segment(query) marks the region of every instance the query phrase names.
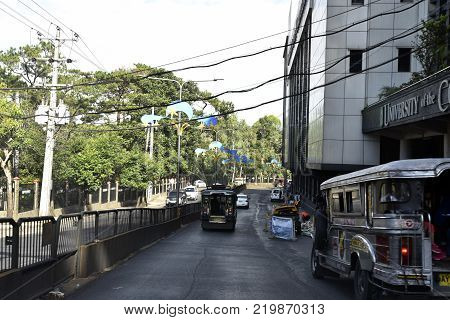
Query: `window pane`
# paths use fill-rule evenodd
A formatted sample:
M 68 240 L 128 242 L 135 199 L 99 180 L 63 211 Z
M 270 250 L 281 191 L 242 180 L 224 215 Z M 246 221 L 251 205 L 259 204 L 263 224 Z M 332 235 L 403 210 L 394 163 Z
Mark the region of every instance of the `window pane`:
M 398 72 L 410 72 L 411 70 L 411 48 L 399 48 L 398 51 Z
M 332 194 L 333 204 L 333 212 L 336 213 L 343 213 L 344 211 L 344 197 L 343 192 L 338 192 L 340 193 L 336 193 Z
M 347 213 L 360 213 L 361 206 L 360 199 L 360 195 L 358 190 L 354 190 L 346 192 L 346 199 L 347 209 Z
M 402 209 L 401 203 L 405 203 L 409 201 L 411 196 L 410 186 L 407 182 L 395 181 L 387 181 L 382 184 L 380 188 L 378 207 L 377 213 L 383 214 L 384 213 L 400 213 Z
M 350 50 L 350 68 L 349 72 L 353 73 L 354 72 L 361 72 L 362 70 L 362 55 L 363 51 L 361 50 Z
M 364 5 L 364 0 L 352 0 L 352 5 Z

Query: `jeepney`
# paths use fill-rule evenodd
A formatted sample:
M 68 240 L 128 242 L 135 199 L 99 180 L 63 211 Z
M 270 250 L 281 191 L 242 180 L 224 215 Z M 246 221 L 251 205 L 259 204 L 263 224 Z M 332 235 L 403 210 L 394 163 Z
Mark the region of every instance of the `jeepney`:
M 354 270 L 354 286 L 355 298 L 368 299 L 375 297 L 384 290 L 404 294 L 424 294 L 450 298 L 450 159 L 417 159 L 396 161 L 332 178 L 320 184 L 322 194 L 315 217 L 315 227 L 314 242 L 311 257 L 311 269 L 313 277 L 321 278 L 325 275 L 335 274 L 349 276 Z
M 226 229 L 235 230 L 237 215 L 237 207 L 236 209 L 237 196 L 235 192 L 223 185 L 216 184 L 207 187 L 207 190 L 202 191 L 202 198 L 201 225 L 203 229 Z

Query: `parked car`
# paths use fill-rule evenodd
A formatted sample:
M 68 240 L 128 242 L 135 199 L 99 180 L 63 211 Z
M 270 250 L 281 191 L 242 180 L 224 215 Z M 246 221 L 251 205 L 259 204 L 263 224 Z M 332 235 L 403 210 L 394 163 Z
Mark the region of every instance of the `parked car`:
M 271 202 L 276 201 L 282 201 L 284 196 L 283 191 L 283 189 L 279 188 L 273 188 L 271 192 Z
M 186 192 L 187 200 L 198 200 L 198 190 L 196 186 L 190 185 L 186 187 L 185 187 L 184 191 Z
M 177 192 L 175 189 L 174 191 L 170 191 L 167 198 L 166 203 L 167 206 L 171 206 L 176 205 L 177 193 Z M 179 192 L 179 204 L 182 205 L 186 204 L 187 202 L 187 196 L 185 191 L 181 190 Z
M 194 181 L 194 186 L 198 188 L 206 188 L 207 186 L 205 182 L 201 180 L 198 180 Z
M 238 207 L 242 207 L 248 209 L 249 207 L 249 199 L 247 195 L 242 193 L 241 193 L 237 195 L 237 201 L 236 206 Z

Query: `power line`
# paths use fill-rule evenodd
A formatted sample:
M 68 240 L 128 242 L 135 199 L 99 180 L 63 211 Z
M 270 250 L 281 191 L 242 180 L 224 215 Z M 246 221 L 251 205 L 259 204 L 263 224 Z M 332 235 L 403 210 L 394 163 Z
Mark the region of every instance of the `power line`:
M 27 8 L 31 11 L 39 16 L 43 19 L 50 23 L 51 24 L 55 24 L 52 21 L 45 17 L 41 14 L 36 11 L 20 0 L 18 0 L 18 2 Z
M 228 90 L 218 94 L 207 97 L 197 97 L 192 99 L 182 100 L 186 102 L 192 102 L 200 100 L 206 101 L 215 99 L 226 94 L 248 93 L 271 83 L 293 76 L 309 76 L 323 73 L 331 69 L 346 59 L 350 57 L 350 53 L 346 55 L 336 59 L 329 64 L 317 71 L 300 73 L 279 76 L 268 80 L 249 88 L 237 90 Z M 362 52 L 368 52 L 382 46 L 387 43 L 407 37 L 425 28 L 425 21 L 417 25 L 416 25 L 409 29 L 404 31 L 398 35 L 384 40 L 362 50 Z M 160 108 L 168 106 L 165 104 L 163 105 L 128 106 L 126 109 L 122 108 L 110 110 L 84 113 L 84 116 L 97 115 L 119 112 L 124 112 L 137 111 L 153 107 Z M 72 118 L 75 116 L 57 116 L 57 118 Z M 35 116 L 29 116 L 27 117 L 21 117 L 20 119 L 32 118 Z M 103 107 L 115 107 L 113 105 Z
M 26 21 L 29 22 L 27 23 L 26 23 L 15 17 L 14 18 L 25 25 L 30 28 L 31 27 L 27 24 L 29 23 L 37 27 L 39 29 L 31 28 L 37 31 L 39 32 L 37 33 L 41 33 L 43 29 L 41 28 L 35 23 L 18 12 L 2 1 L 0 1 L 1 4 L 6 7 L 11 11 L 22 18 Z M 12 16 L 12 15 L 8 13 L 8 15 Z M 6 12 L 5 10 L 2 11 Z M 42 30 L 37 30 L 40 29 Z
M 206 65 L 202 65 L 186 67 L 167 71 L 162 71 L 145 75 L 135 79 L 127 79 L 126 81 L 130 83 L 137 82 L 152 76 L 161 76 L 170 73 L 188 70 L 192 69 L 207 68 L 213 67 L 233 60 L 252 57 L 269 51 L 299 44 L 311 39 L 316 38 L 333 35 L 351 28 L 359 24 L 364 23 L 382 16 L 396 14 L 406 11 L 416 6 L 426 0 L 420 0 L 409 7 L 405 5 L 405 8 L 398 10 L 382 12 L 376 15 L 350 24 L 342 28 L 330 32 L 311 36 L 305 38 L 286 45 L 273 47 L 249 54 L 237 56 L 225 59 L 218 62 Z M 84 82 L 72 85 L 71 88 L 87 86 L 92 86 L 100 84 L 108 84 L 123 81 L 123 79 L 117 80 L 113 80 L 131 74 L 142 73 L 146 69 L 140 69 L 124 73 L 125 74 L 109 77 L 108 79 L 91 82 Z M 26 90 L 30 88 L 15 88 L 19 90 Z M 59 90 L 65 90 L 68 88 L 59 88 Z M 3 90 L 6 91 L 5 87 Z
M 342 77 L 336 79 L 332 81 L 310 88 L 299 93 L 295 94 L 288 95 L 261 103 L 253 106 L 229 111 L 225 112 L 215 115 L 211 115 L 198 117 L 193 119 L 180 121 L 180 123 L 190 123 L 195 121 L 209 118 L 212 116 L 217 117 L 221 117 L 240 112 L 245 111 L 256 109 L 261 107 L 267 105 L 289 98 L 296 97 L 327 86 L 334 84 L 338 82 L 365 72 L 374 69 L 378 68 L 384 65 L 399 59 L 404 56 L 398 56 L 393 58 L 392 58 L 373 66 L 365 68 L 360 71 L 348 74 Z M 142 128 L 131 127 L 133 128 L 123 128 L 101 129 L 83 129 L 79 130 L 75 129 L 72 131 L 85 132 L 106 132 L 123 131 L 127 131 L 142 130 Z M 173 126 L 178 124 L 178 122 L 174 122 L 176 123 L 161 124 L 157 127 L 168 127 Z M 422 47 L 418 47 L 410 52 L 412 53 L 417 51 Z
M 257 89 L 263 86 L 273 82 L 278 81 L 290 76 L 309 75 L 319 74 L 324 72 L 332 68 L 342 61 L 351 55 L 347 55 L 340 58 L 336 61 L 329 65 L 324 69 L 320 71 L 287 75 L 285 75 L 268 80 L 255 86 L 251 88 L 240 90 L 229 90 L 213 96 L 207 97 L 197 98 L 189 100 L 183 100 L 188 102 L 197 101 L 200 99 L 204 101 L 215 99 L 225 94 L 236 93 L 244 93 L 252 91 Z M 153 107 L 161 108 L 167 106 L 167 104 L 162 105 L 150 105 L 135 107 L 130 105 L 128 109 L 121 108 L 123 109 L 118 109 L 103 111 L 93 112 L 89 112 L 81 115 L 82 116 L 100 115 L 118 112 L 125 112 L 136 111 L 146 109 Z M 398 40 L 408 36 L 424 28 L 423 26 L 416 30 L 412 30 L 408 32 L 404 31 L 405 34 L 392 37 L 372 46 L 362 50 L 364 53 L 377 48 L 388 42 Z M 53 118 L 73 118 L 80 115 L 72 115 L 70 116 L 56 116 Z M 22 117 L 13 117 L 15 118 L 24 120 L 34 118 L 34 116 L 26 116 Z M 113 107 L 112 105 L 108 107 Z
M 46 21 L 50 23 L 50 25 L 54 25 L 58 27 L 60 27 L 61 30 L 68 38 L 69 36 L 62 28 L 52 21 L 26 4 L 22 1 L 18 0 L 18 2 L 40 17 Z M 98 68 L 105 70 L 104 66 L 101 63 L 87 46 L 83 40 L 81 39 L 77 33 L 63 24 L 66 28 L 70 30 L 76 38 L 80 39 L 83 43 L 86 46 L 93 56 L 99 63 L 101 68 Z M 76 44 L 75 45 L 83 55 L 83 56 L 87 56 L 86 55 L 80 47 Z M 54 17 L 54 16 L 50 15 L 60 23 L 62 22 Z M 72 47 L 70 49 L 72 52 Z M 72 44 L 73 46 L 73 41 Z
M 140 78 L 140 79 L 144 79 L 151 76 L 159 76 L 171 73 L 188 70 L 206 68 L 214 67 L 221 64 L 234 60 L 252 57 L 261 54 L 274 50 L 303 43 L 305 41 L 316 38 L 324 37 L 336 34 L 342 32 L 362 23 L 364 23 L 382 16 L 396 14 L 406 11 L 412 8 L 425 1 L 426 0 L 419 0 L 419 1 L 410 6 L 402 9 L 387 12 L 383 12 L 373 16 L 354 23 L 348 25 L 342 28 L 330 32 L 326 32 L 322 34 L 310 36 L 298 41 L 295 41 L 289 44 L 280 46 L 276 46 L 252 53 L 233 57 L 222 60 L 221 61 L 205 65 L 200 65 L 181 68 L 149 74 Z M 122 76 L 115 76 L 110 78 L 110 80 L 103 80 L 98 82 L 74 84 L 73 87 L 84 86 L 89 86 L 94 85 L 98 83 L 103 84 L 117 82 L 112 79 Z M 129 72 L 123 75 L 130 74 L 141 73 L 143 70 L 135 70 Z M 133 80 L 128 80 L 126 81 L 133 81 Z M 140 80 L 134 80 L 135 82 Z
M 36 1 L 32 0 L 31 1 L 43 11 L 47 13 L 47 14 L 58 22 L 73 33 L 83 44 L 88 50 L 100 66 L 102 68 L 98 68 L 100 69 L 107 70 L 104 66 L 94 53 L 88 46 L 84 40 L 79 34 L 79 33 L 75 31 L 62 22 L 62 21 L 52 14 L 47 10 L 40 5 L 36 2 Z M 81 52 L 82 50 L 82 49 L 77 46 L 78 47 Z
M 203 57 L 209 55 L 214 54 L 232 49 L 263 40 L 284 34 L 291 31 L 292 31 L 298 28 L 294 26 L 294 28 L 272 34 L 258 38 L 243 42 L 238 44 L 208 52 L 194 56 L 163 64 L 155 67 L 155 68 L 159 68 L 195 59 Z M 363 7 L 382 1 L 383 0 L 376 0 L 371 2 L 366 4 L 367 5 L 356 6 L 350 9 L 330 16 L 326 18 L 321 19 L 311 22 L 311 25 L 314 24 L 325 21 L 325 20 L 336 17 L 340 15 L 345 14 Z
M 51 37 L 51 35 L 41 27 L 23 15 L 7 5 L 2 1 L 0 1 L 0 3 L 4 5 L 10 10 L 17 15 L 21 17 L 36 27 L 32 29 L 37 31 L 39 36 L 40 35 L 45 34 L 50 37 Z M 76 50 L 72 48 L 71 50 L 77 54 L 77 55 L 86 60 L 95 66 L 99 69 L 103 69 L 90 59 L 81 53 Z M 20 19 L 16 17 L 14 17 L 15 19 L 23 24 L 28 27 L 30 26 L 27 23 Z M 67 45 L 63 43 L 62 45 L 70 49 Z M 8 15 L 12 16 L 11 14 Z M 23 87 L 22 90 L 24 89 Z

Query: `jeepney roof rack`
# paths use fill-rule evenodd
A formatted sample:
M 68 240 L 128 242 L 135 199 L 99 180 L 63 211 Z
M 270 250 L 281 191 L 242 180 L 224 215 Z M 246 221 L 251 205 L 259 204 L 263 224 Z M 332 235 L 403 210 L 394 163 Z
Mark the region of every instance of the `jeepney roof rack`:
M 379 180 L 393 178 L 431 178 L 439 176 L 444 171 L 450 169 L 450 158 L 430 158 L 426 159 L 417 159 L 399 160 L 357 171 L 335 177 L 327 180 L 321 184 L 320 189 L 324 190 L 329 188 L 369 181 Z

